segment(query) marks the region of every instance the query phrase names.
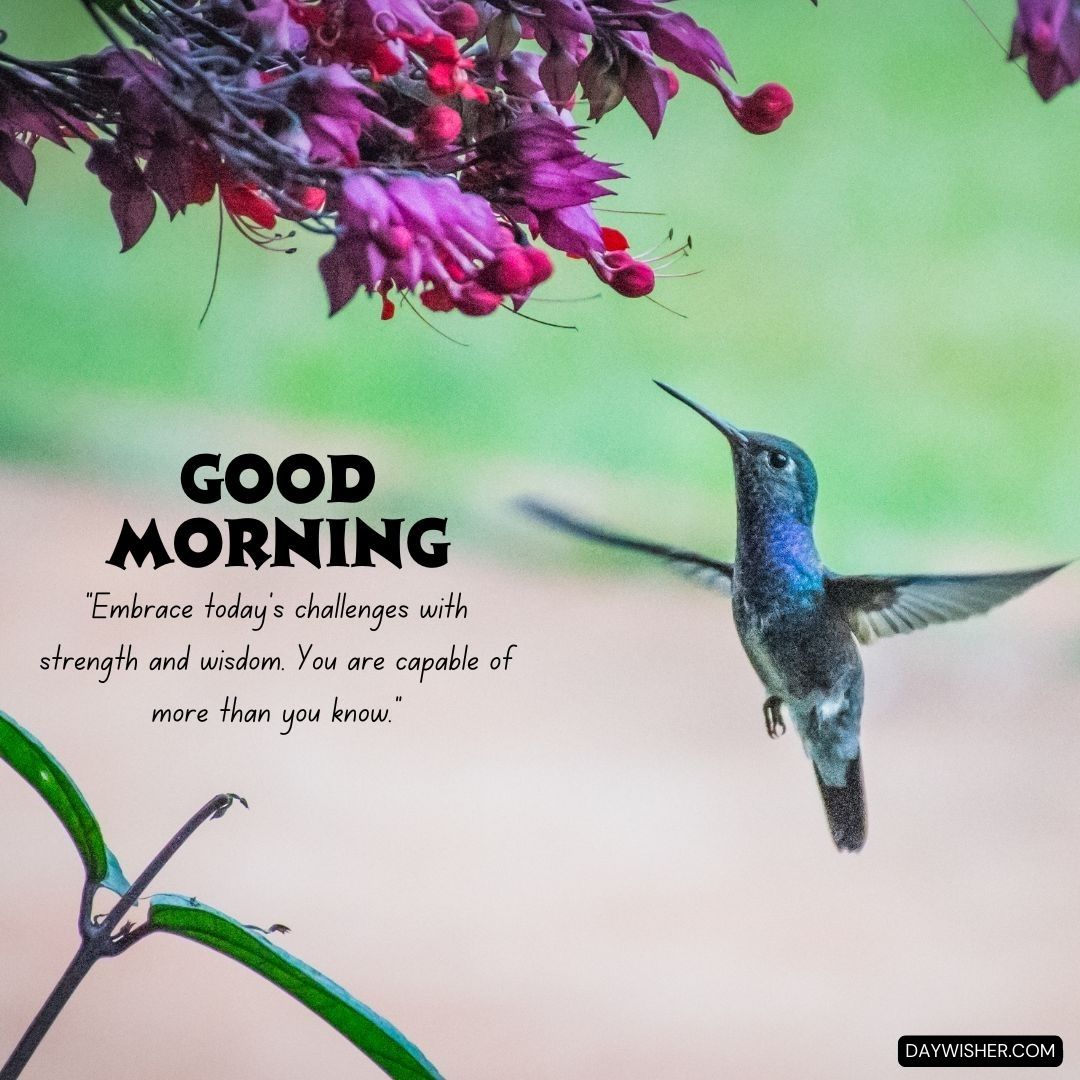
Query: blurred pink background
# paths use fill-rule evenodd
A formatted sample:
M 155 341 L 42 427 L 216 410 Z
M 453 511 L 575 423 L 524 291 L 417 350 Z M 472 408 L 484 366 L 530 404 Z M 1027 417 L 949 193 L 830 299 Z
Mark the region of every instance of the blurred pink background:
M 461 1080 L 707 1080 L 716 1076 L 837 1078 L 891 1075 L 901 1033 L 1060 1033 L 1068 1061 L 1077 1046 L 1080 939 L 1076 932 L 1080 664 L 1080 572 L 1071 570 L 988 618 L 878 645 L 867 652 L 868 706 L 863 720 L 871 837 L 863 855 L 842 858 L 831 847 L 810 768 L 793 734 L 774 744 L 763 733 L 760 689 L 738 646 L 725 600 L 663 575 L 571 575 L 491 563 L 455 548 L 444 571 L 117 571 L 103 564 L 124 516 L 176 523 L 193 510 L 173 495 L 121 492 L 11 468 L 0 472 L 0 501 L 17 511 L 0 541 L 5 580 L 0 706 L 37 734 L 75 776 L 132 876 L 204 799 L 221 790 L 242 792 L 252 804 L 206 826 L 168 867 L 155 889 L 194 895 L 251 923 L 291 925 L 283 944 L 397 1024 L 449 1078 Z M 274 987 L 200 946 L 159 935 L 92 971 L 24 1074 L 29 1079 L 138 1080 L 203 1076 L 276 1080 L 381 1076 L 343 1039 Z M 80 865 L 67 837 L 31 788 L 7 771 L 0 773 L 0 1052 L 6 1055 L 74 951 Z M 509 673 L 431 676 L 420 688 L 406 675 L 116 674 L 102 687 L 88 673 L 40 673 L 37 660 L 62 641 L 65 652 L 106 652 L 131 639 L 141 654 L 174 650 L 189 637 L 212 650 L 248 641 L 291 658 L 297 640 L 315 640 L 316 652 L 421 653 L 466 640 L 483 656 L 519 644 Z M 413 604 L 459 589 L 470 607 L 466 623 L 387 623 L 379 633 L 329 623 L 313 632 L 288 619 L 250 636 L 243 629 L 89 623 L 85 592 L 110 588 L 119 599 L 136 588 L 144 598 L 200 600 L 209 592 L 302 599 L 310 592 Z M 150 706 L 175 701 L 215 705 L 228 693 L 270 705 L 332 700 L 334 692 L 364 705 L 403 697 L 389 726 L 302 730 L 150 727 Z

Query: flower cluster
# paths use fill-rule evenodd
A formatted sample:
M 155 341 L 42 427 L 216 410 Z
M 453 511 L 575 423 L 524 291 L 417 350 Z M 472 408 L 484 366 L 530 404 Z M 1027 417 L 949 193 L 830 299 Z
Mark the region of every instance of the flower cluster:
M 1063 88 L 1080 80 L 1080 4 L 1072 0 L 1019 0 L 1009 53 L 1010 61 L 1026 55 L 1028 73 L 1031 83 L 1044 100 L 1049 100 Z
M 551 251 L 587 261 L 600 279 L 625 297 L 650 294 L 657 272 L 616 230 L 600 226 L 596 207 L 622 173 L 582 151 L 582 120 L 597 121 L 625 100 L 655 136 L 680 85 L 675 69 L 713 85 L 736 122 L 753 134 L 775 131 L 792 110 L 791 94 L 774 82 L 742 97 L 728 84 L 733 71 L 717 38 L 666 0 L 220 0 L 82 0 L 110 44 L 97 54 L 41 64 L 0 52 L 0 181 L 25 201 L 34 182 L 36 141 L 88 144 L 87 167 L 105 187 L 124 251 L 139 241 L 162 206 L 169 217 L 218 197 L 227 216 L 255 243 L 277 248 L 298 227 L 333 238 L 319 265 L 334 314 L 360 291 L 381 298 L 384 319 L 412 294 L 428 311 L 486 315 L 504 306 L 517 310 L 554 270 Z

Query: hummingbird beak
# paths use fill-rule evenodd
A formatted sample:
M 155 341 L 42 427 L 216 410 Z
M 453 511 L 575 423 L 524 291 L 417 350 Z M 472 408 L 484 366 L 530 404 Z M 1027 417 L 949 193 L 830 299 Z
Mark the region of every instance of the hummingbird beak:
M 704 418 L 713 426 L 724 434 L 734 450 L 748 444 L 748 440 L 745 434 L 731 423 L 717 416 L 670 386 L 658 380 L 654 380 L 660 388 L 681 402 L 688 406 Z

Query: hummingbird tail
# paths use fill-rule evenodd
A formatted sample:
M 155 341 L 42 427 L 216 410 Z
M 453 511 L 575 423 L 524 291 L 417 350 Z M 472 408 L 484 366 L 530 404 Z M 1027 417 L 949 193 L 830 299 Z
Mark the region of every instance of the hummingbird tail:
M 860 755 L 849 761 L 843 786 L 831 786 L 825 783 L 815 763 L 814 769 L 833 840 L 838 850 L 856 852 L 864 846 L 867 832 L 863 779 Z

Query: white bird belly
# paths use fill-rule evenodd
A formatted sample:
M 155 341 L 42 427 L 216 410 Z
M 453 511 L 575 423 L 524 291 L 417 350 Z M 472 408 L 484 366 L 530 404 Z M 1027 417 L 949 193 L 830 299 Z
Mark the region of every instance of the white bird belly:
M 848 762 L 859 754 L 859 707 L 852 709 L 850 680 L 846 679 L 826 689 L 797 692 L 772 654 L 760 620 L 748 620 L 742 638 L 745 651 L 769 695 L 778 696 L 787 708 L 808 756 L 815 762 L 825 782 L 835 786 L 843 785 Z

